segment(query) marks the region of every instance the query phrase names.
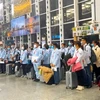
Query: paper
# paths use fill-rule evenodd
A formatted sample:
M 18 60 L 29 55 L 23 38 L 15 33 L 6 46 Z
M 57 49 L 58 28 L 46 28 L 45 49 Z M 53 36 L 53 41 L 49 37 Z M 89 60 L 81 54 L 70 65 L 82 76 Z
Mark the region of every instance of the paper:
M 0 61 L 0 64 L 4 63 L 4 61 Z
M 38 58 L 39 57 L 33 56 L 32 57 L 32 61 L 33 63 L 35 59 L 37 62 Z

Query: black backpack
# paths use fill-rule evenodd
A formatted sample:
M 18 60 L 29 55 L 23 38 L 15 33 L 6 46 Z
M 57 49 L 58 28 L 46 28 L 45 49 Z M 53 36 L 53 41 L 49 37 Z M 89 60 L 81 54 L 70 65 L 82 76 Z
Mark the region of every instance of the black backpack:
M 97 58 L 95 53 L 92 49 L 91 47 L 91 55 L 90 59 L 92 63 L 96 62 L 97 60 Z

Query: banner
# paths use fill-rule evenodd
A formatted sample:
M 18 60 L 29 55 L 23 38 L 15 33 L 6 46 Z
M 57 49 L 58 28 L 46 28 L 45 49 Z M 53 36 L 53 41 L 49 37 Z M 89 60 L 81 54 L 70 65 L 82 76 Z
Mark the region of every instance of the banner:
M 40 17 L 39 16 L 36 16 L 26 19 L 26 28 L 27 34 L 35 34 L 40 32 Z
M 32 11 L 31 0 L 15 0 L 16 2 L 14 4 L 14 17 L 18 17 L 26 14 L 31 12 Z
M 18 36 L 27 35 L 25 28 L 25 16 L 24 16 L 14 19 L 11 20 L 11 30 L 12 36 Z

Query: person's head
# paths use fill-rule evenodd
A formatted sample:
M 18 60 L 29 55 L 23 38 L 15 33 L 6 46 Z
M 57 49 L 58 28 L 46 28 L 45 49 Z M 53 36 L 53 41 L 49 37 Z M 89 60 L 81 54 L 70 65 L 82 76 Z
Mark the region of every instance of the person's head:
M 8 50 L 12 49 L 11 48 L 8 44 L 7 49 Z
M 98 41 L 95 41 L 95 39 L 92 43 L 93 48 L 94 47 L 98 45 L 99 45 Z
M 38 48 L 39 47 L 39 43 L 37 42 L 34 43 L 34 48 Z
M 28 45 L 26 43 L 24 46 L 24 50 L 27 50 L 28 49 Z
M 45 49 L 49 49 L 49 46 L 46 44 L 44 44 L 44 47 Z
M 84 36 L 81 40 L 81 44 L 84 45 L 87 43 L 87 38 L 85 37 Z
M 74 44 L 74 45 L 77 51 L 80 47 L 81 49 L 81 43 L 79 41 L 75 41 Z
M 0 49 L 3 49 L 3 44 L 0 44 Z
M 57 43 L 53 43 L 53 45 L 54 49 L 58 48 L 58 47 Z
M 68 46 L 73 46 L 73 42 L 71 41 L 69 41 L 68 44 Z
M 65 46 L 65 43 L 62 43 L 61 46 L 61 48 L 65 48 L 66 44 Z
M 11 46 L 11 48 L 15 48 L 15 44 L 14 42 Z

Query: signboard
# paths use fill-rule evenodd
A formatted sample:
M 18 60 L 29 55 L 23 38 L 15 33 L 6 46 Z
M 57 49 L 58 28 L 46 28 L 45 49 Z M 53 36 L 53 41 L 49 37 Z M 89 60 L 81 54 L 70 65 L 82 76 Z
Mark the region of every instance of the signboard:
M 72 28 L 73 33 L 73 37 L 76 36 L 83 36 L 95 34 L 100 34 L 100 24 L 96 23 L 86 26 L 79 26 Z
M 14 19 L 11 20 L 11 30 L 12 36 L 18 36 L 27 35 L 25 28 L 25 16 L 24 16 Z
M 33 34 L 41 32 L 40 31 L 40 17 L 39 16 L 36 16 L 26 19 L 26 28 L 25 26 L 27 33 L 28 34 Z

